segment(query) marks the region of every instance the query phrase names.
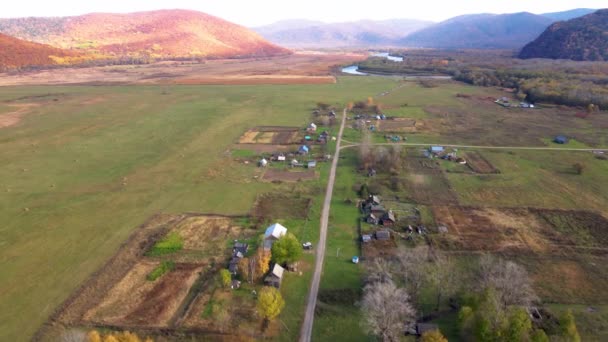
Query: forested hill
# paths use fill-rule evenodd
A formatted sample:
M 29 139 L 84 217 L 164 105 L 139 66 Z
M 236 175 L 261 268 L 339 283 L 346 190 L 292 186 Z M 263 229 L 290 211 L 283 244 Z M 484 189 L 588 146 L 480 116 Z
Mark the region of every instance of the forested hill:
M 535 40 L 525 46 L 520 52 L 519 57 L 524 59 L 531 58 L 569 59 L 580 61 L 608 61 L 608 9 L 604 9 L 585 16 L 567 21 L 554 23 Z
M 52 47 L 52 46 L 25 41 L 9 36 L 0 33 L 0 71 L 19 69 L 24 67 L 39 66 L 45 66 L 58 64 L 63 57 L 75 57 L 76 53 Z

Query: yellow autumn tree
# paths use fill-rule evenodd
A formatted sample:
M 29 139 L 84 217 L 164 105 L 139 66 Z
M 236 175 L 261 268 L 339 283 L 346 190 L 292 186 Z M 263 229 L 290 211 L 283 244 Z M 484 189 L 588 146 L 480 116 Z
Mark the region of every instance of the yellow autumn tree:
M 426 332 L 422 335 L 421 342 L 448 342 L 448 340 L 443 336 L 439 330 L 432 330 L 434 331 L 430 331 Z
M 266 251 L 262 248 L 259 248 L 256 252 L 255 256 L 256 260 L 255 271 L 255 278 L 260 279 L 268 272 L 271 259 L 271 251 Z
M 90 342 L 102 342 L 102 340 L 101 336 L 98 331 L 94 330 L 91 330 L 87 335 L 87 341 Z
M 269 320 L 276 318 L 281 312 L 285 304 L 285 303 L 279 290 L 273 287 L 264 287 L 260 292 L 258 296 L 257 307 L 258 312 L 262 318 Z

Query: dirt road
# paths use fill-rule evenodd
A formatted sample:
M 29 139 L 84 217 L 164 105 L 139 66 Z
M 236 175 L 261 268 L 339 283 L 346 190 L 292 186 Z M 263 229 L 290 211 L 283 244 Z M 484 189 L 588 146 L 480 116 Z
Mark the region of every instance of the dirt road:
M 320 236 L 316 251 L 315 265 L 312 282 L 309 291 L 304 321 L 301 328 L 300 339 L 301 342 L 307 342 L 311 341 L 314 316 L 321 276 L 323 267 L 329 218 L 331 200 L 332 198 L 337 166 L 339 158 L 341 139 L 345 125 L 346 113 L 346 109 L 344 109 L 341 124 L 337 138 L 336 151 L 333 158 L 323 206 L 320 224 Z
M 378 146 L 388 146 L 392 145 L 405 146 L 421 147 L 436 146 L 440 146 L 452 148 L 457 148 L 484 149 L 495 149 L 518 150 L 528 150 L 551 151 L 575 151 L 590 152 L 597 151 L 608 152 L 608 149 L 596 148 L 573 148 L 551 147 L 527 147 L 505 146 L 487 146 L 465 145 L 438 144 L 428 143 L 374 143 L 371 145 Z M 347 142 L 350 144 L 343 146 L 339 147 L 342 149 L 360 146 L 360 144 L 358 143 Z

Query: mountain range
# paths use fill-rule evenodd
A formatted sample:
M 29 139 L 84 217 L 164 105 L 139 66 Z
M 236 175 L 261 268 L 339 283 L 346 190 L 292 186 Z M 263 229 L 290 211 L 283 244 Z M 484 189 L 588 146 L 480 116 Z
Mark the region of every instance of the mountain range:
M 363 47 L 412 47 L 458 49 L 518 49 L 534 39 L 555 21 L 572 19 L 596 11 L 591 9 L 575 9 L 567 11 L 543 14 L 539 15 L 525 12 L 509 14 L 474 14 L 455 17 L 439 23 L 406 19 L 398 19 L 382 21 L 365 21 L 338 23 L 325 23 L 303 20 L 289 20 L 253 29 L 270 41 L 280 45 L 294 48 Z
M 538 58 L 569 59 L 581 61 L 608 61 L 608 9 L 604 9 L 585 16 L 567 21 L 561 21 L 553 24 L 548 28 L 536 39 L 524 47 L 519 54 L 519 58 Z
M 0 19 L 0 32 L 11 36 L 60 48 L 76 50 L 107 56 L 120 56 L 147 55 L 159 57 L 229 57 L 266 56 L 289 53 L 288 50 L 270 43 L 254 32 L 246 28 L 201 12 L 186 10 L 161 10 L 155 11 L 124 14 L 96 13 L 73 17 Z
M 270 25 L 259 27 L 253 29 L 271 42 L 284 46 L 294 48 L 324 48 L 347 47 L 368 47 L 389 45 L 408 34 L 432 25 L 432 22 L 407 19 L 393 19 L 380 21 L 364 20 L 352 22 L 330 23 L 324 23 L 316 21 L 294 20 L 281 21 Z

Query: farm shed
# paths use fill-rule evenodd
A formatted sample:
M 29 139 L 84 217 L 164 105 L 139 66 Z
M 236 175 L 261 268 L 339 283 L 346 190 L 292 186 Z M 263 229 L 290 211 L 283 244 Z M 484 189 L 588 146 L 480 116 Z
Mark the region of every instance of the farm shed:
M 231 258 L 228 268 L 229 271 L 232 275 L 236 275 L 238 272 L 238 263 L 240 259 L 236 256 Z
M 390 239 L 390 232 L 387 230 L 382 230 L 375 232 L 376 239 L 381 241 L 385 241 Z
M 275 223 L 267 228 L 264 235 L 264 249 L 269 250 L 271 249 L 273 243 L 281 237 L 287 233 L 287 228 L 283 226 L 279 223 Z
M 304 145 L 302 145 L 298 150 L 299 153 L 302 154 L 308 154 L 310 149 L 309 148 L 308 146 Z
M 365 221 L 369 224 L 377 225 L 379 222 L 379 218 L 378 220 L 377 216 L 372 213 L 370 213 L 365 219 Z
M 558 144 L 564 144 L 568 143 L 568 138 L 566 136 L 560 135 L 558 136 L 556 136 L 553 141 Z
M 395 224 L 396 222 L 396 220 L 394 212 L 391 210 L 390 210 L 384 214 L 381 218 L 379 222 L 382 225 L 387 226 L 391 226 Z
M 307 130 L 311 132 L 315 132 L 317 129 L 317 125 L 315 123 L 311 123 L 308 127 Z
M 431 146 L 430 148 L 430 152 L 434 154 L 443 153 L 445 149 L 443 146 Z
M 264 158 L 259 161 L 259 166 L 262 167 L 266 167 L 268 165 L 268 161 Z
M 311 169 L 312 168 L 316 168 L 316 161 L 309 161 L 307 165 L 307 168 Z
M 233 248 L 233 254 L 240 253 L 242 254 L 240 255 L 244 255 L 247 253 L 249 245 L 247 243 L 235 242 Z
M 272 270 L 264 280 L 264 284 L 268 286 L 272 286 L 276 288 L 279 288 L 281 284 L 284 271 L 284 268 L 277 264 L 275 264 Z
M 367 243 L 371 241 L 372 237 L 372 236 L 368 234 L 363 234 L 361 238 L 363 243 Z

